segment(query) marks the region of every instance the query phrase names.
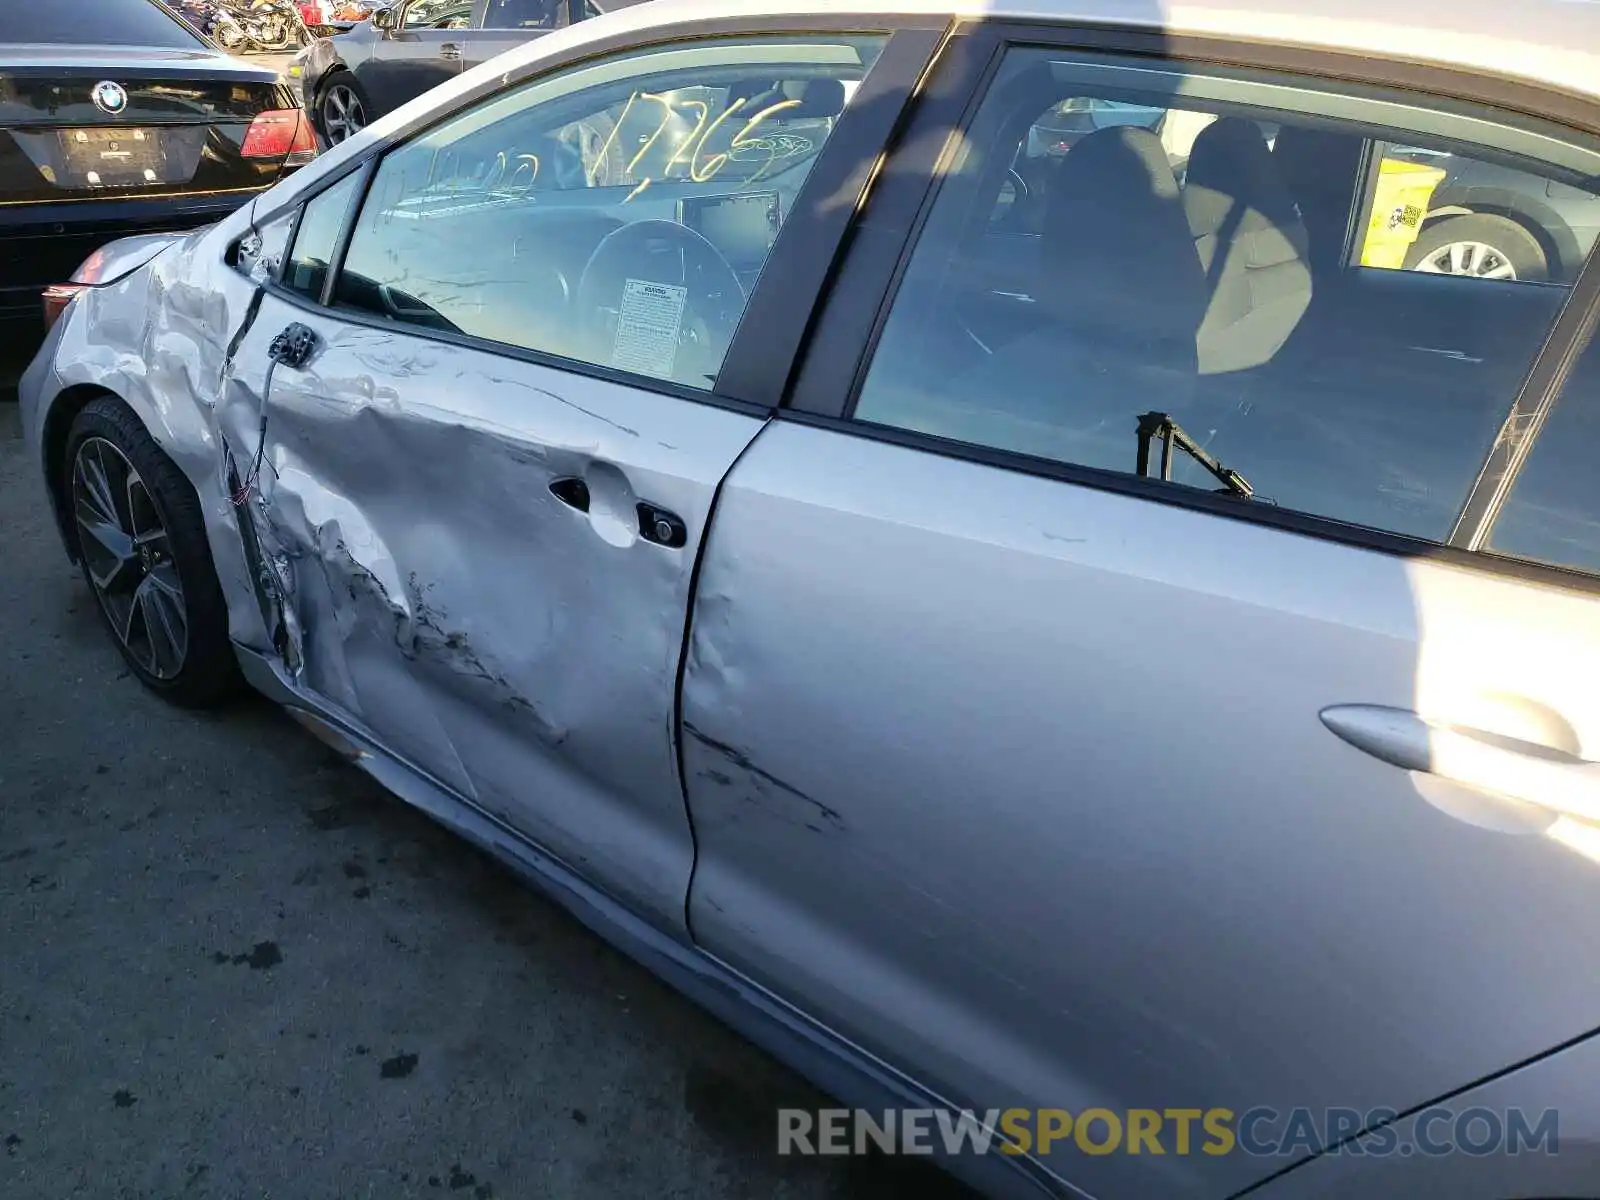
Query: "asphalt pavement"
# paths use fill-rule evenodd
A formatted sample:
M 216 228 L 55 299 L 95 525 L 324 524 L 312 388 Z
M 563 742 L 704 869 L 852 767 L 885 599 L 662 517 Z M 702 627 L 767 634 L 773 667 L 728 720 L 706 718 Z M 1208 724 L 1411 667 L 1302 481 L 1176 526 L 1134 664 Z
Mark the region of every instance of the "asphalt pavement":
M 17 405 L 0 398 L 0 848 L 0 1193 L 6 1200 L 377 1197 L 759 1200 L 951 1200 L 968 1194 L 920 1160 L 778 1158 L 775 1109 L 829 1104 L 801 1081 L 610 948 L 498 866 L 386 794 L 259 700 L 210 716 L 174 710 L 132 680 L 103 629 L 93 598 L 62 554 L 20 439 Z

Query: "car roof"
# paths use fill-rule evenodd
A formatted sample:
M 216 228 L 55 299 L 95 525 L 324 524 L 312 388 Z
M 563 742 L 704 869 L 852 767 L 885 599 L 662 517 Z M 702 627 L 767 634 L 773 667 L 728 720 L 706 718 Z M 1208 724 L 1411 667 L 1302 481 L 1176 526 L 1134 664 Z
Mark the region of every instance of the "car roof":
M 1215 3 L 1166 3 L 1155 0 L 653 0 L 610 12 L 565 32 L 578 35 L 563 44 L 686 21 L 749 17 L 902 14 L 1126 25 L 1171 33 L 1348 52 L 1398 61 L 1429 62 L 1489 75 L 1521 79 L 1592 98 L 1600 98 L 1600 0 L 1282 0 L 1238 0 Z
M 508 78 L 544 61 L 563 61 L 582 54 L 589 44 L 650 40 L 652 30 L 706 21 L 777 20 L 802 31 L 820 15 L 849 18 L 860 14 L 867 29 L 875 18 L 895 15 L 1010 19 L 1041 22 L 1131 26 L 1174 34 L 1337 51 L 1402 62 L 1428 62 L 1481 74 L 1529 81 L 1594 102 L 1600 99 L 1600 0 L 1412 0 L 1402 7 L 1393 0 L 1221 0 L 1208 4 L 1165 3 L 1161 0 L 644 0 L 536 37 L 438 87 L 374 122 L 365 133 L 388 140 L 498 77 Z M 274 194 L 286 203 L 342 170 L 346 161 L 365 152 L 366 135 L 338 144 L 277 187 Z

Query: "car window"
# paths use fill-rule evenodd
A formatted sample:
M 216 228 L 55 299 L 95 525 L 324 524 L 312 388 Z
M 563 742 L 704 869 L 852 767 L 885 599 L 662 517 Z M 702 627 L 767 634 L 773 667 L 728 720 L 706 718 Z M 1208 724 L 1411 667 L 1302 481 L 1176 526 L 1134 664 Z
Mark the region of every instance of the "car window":
M 491 29 L 552 29 L 558 27 L 566 0 L 489 0 L 484 19 L 484 27 Z
M 457 22 L 470 22 L 472 4 L 467 0 L 413 0 L 403 12 L 402 27 L 407 29 L 445 27 L 453 26 Z
M 306 203 L 282 277 L 282 286 L 311 298 L 320 300 L 343 226 L 359 186 L 360 172 L 354 172 Z
M 1493 527 L 1488 546 L 1497 553 L 1600 574 L 1600 489 L 1596 465 L 1600 460 L 1600 338 L 1592 341 L 1544 425 Z
M 1171 483 L 1432 540 L 1445 540 L 1566 292 L 1563 281 L 1521 282 L 1523 273 L 1476 269 L 1457 274 L 1418 267 L 1419 246 L 1432 247 L 1427 193 L 1464 165 L 1469 134 L 1475 163 L 1517 173 L 1531 192 L 1557 181 L 1576 190 L 1600 168 L 1600 143 L 1555 143 L 1524 128 L 1420 105 L 1402 96 L 1307 80 L 1196 67 L 1155 70 L 1123 60 L 1022 49 L 1011 51 L 944 178 L 887 320 L 854 411 L 857 419 L 1105 471 L 1169 479 Z
M 192 49 L 206 45 L 189 28 L 176 19 L 155 0 L 52 0 L 48 3 L 0 3 L 0 43 L 83 44 L 86 29 L 91 29 L 98 44 Z
M 1600 196 L 1533 172 L 1475 158 L 1450 149 L 1385 143 L 1350 197 L 1371 198 L 1369 219 L 1347 248 L 1349 264 L 1506 281 L 1571 283 L 1600 233 Z M 1218 118 L 1216 113 L 1087 97 L 1070 97 L 1053 104 L 1031 123 L 990 218 L 998 227 L 1036 232 L 1043 213 L 1042 194 L 1054 165 L 1083 135 L 1113 125 L 1132 125 L 1156 132 L 1179 179 L 1196 138 Z M 1041 189 L 1032 205 L 1013 211 L 1018 194 L 1028 196 L 1030 179 Z M 1277 134 L 1274 121 L 1258 122 L 1270 148 Z
M 468 335 L 708 389 L 780 227 L 846 102 L 849 85 L 859 81 L 878 53 L 880 37 L 731 39 L 634 52 L 524 85 L 451 119 L 384 157 L 357 222 L 336 292 L 337 304 L 417 326 Z

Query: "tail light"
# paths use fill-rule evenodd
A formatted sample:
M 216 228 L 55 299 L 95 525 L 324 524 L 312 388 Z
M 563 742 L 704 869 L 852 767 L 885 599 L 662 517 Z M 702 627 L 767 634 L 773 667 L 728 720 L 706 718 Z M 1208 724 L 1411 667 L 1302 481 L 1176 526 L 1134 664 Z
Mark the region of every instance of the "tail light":
M 70 303 L 80 292 L 100 282 L 103 276 L 106 260 L 103 252 L 97 249 L 73 274 L 69 282 L 50 286 L 44 289 L 42 296 L 46 329 L 52 327 L 60 318 Z
M 310 162 L 317 154 L 315 135 L 310 122 L 300 109 L 264 111 L 255 117 L 242 143 L 241 150 L 242 157 L 254 159 L 282 159 L 285 166 L 298 166 Z
M 87 285 L 77 284 L 56 284 L 45 288 L 43 294 L 44 321 L 47 331 L 58 321 L 70 302 Z

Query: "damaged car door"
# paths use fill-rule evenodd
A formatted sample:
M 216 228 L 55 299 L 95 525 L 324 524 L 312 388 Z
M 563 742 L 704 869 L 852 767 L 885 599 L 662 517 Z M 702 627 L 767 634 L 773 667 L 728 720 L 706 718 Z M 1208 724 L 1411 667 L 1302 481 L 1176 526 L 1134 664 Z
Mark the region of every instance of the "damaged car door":
M 219 416 L 218 469 L 239 518 L 264 623 L 283 679 L 347 717 L 387 749 L 669 928 L 681 931 L 693 846 L 677 770 L 673 720 L 692 568 L 715 488 L 765 422 L 766 409 L 713 398 L 712 388 L 758 274 L 833 119 L 812 117 L 804 138 L 768 139 L 744 157 L 713 140 L 754 132 L 747 98 L 791 78 L 823 108 L 861 79 L 877 50 L 873 38 L 711 40 L 631 52 L 524 83 L 480 101 L 355 167 L 288 214 L 261 214 L 262 244 L 293 234 L 280 262 L 257 264 L 263 287 L 249 328 L 237 342 Z

